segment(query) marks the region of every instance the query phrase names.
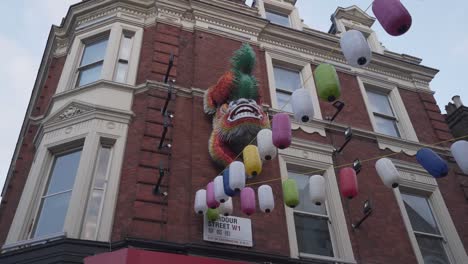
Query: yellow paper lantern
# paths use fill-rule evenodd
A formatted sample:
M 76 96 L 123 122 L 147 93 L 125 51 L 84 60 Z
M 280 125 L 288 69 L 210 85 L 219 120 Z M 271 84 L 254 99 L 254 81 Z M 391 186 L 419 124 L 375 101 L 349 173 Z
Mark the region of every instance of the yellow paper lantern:
M 243 157 L 246 173 L 249 177 L 254 177 L 260 174 L 262 169 L 262 164 L 261 160 L 257 146 L 253 145 L 249 145 L 244 148 L 243 153 Z

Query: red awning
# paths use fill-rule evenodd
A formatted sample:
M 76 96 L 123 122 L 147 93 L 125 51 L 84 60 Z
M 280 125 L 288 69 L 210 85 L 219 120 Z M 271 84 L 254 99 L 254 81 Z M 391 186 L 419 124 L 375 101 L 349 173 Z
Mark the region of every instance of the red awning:
M 129 248 L 125 248 L 117 251 L 99 254 L 94 256 L 87 257 L 83 260 L 85 264 L 188 264 L 186 263 L 195 264 L 242 264 L 241 262 L 229 261 L 220 259 L 174 254 L 150 251 L 141 250 Z

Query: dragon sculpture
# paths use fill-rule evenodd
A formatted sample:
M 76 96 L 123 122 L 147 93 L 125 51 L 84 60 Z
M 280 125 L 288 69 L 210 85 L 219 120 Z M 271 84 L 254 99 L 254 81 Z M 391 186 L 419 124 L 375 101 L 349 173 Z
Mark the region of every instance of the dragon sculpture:
M 236 51 L 231 59 L 231 69 L 223 74 L 219 79 L 215 85 L 206 90 L 204 97 L 204 112 L 213 117 L 213 129 L 209 141 L 209 153 L 213 160 L 220 166 L 226 166 L 235 160 L 236 156 L 252 141 L 261 129 L 270 127 L 268 116 L 262 109 L 260 99 L 256 78 L 252 74 L 255 64 L 255 54 L 249 44 L 244 44 Z

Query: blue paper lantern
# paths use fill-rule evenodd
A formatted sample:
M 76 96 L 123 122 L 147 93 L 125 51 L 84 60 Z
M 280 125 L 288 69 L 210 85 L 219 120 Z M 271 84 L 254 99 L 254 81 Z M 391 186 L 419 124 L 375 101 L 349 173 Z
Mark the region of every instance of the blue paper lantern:
M 223 171 L 223 182 L 224 190 L 225 194 L 231 197 L 235 195 L 235 191 L 230 188 L 229 181 L 229 168 L 228 168 Z
M 436 178 L 438 178 L 445 177 L 448 173 L 448 167 L 447 162 L 440 157 L 440 156 L 430 149 L 428 148 L 422 148 L 417 152 L 416 157 L 417 160 L 422 167 L 431 175 Z

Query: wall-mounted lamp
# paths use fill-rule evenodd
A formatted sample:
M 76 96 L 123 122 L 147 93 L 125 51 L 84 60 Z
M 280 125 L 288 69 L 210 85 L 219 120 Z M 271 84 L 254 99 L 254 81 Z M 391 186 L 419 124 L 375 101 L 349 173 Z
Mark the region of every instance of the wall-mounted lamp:
M 337 150 L 335 149 L 334 153 L 341 153 L 342 151 L 352 138 L 353 134 L 351 127 L 348 127 L 345 131 L 344 133 L 345 137 L 345 141 L 341 147 Z
M 345 104 L 344 102 L 340 101 L 336 101 L 332 104 L 336 109 L 336 111 L 334 115 L 329 119 L 331 123 L 332 122 L 334 121 L 334 120 L 342 110 L 344 108 Z
M 159 171 L 159 177 L 157 182 L 153 190 L 153 194 L 156 195 L 160 195 L 167 196 L 168 194 L 165 190 L 163 193 L 160 189 L 160 186 L 162 182 L 163 177 L 168 173 L 169 173 L 169 169 L 163 167 L 162 162 L 160 162 L 159 168 L 158 173 Z
M 363 212 L 364 216 L 355 224 L 352 224 L 352 228 L 355 229 L 359 228 L 360 225 L 371 215 L 373 208 L 372 209 L 372 204 L 369 198 L 368 200 L 364 201 L 363 208 Z
M 362 167 L 361 163 L 359 159 L 355 159 L 353 162 L 353 168 L 356 172 L 356 174 L 360 174 L 358 173 L 360 172 Z

